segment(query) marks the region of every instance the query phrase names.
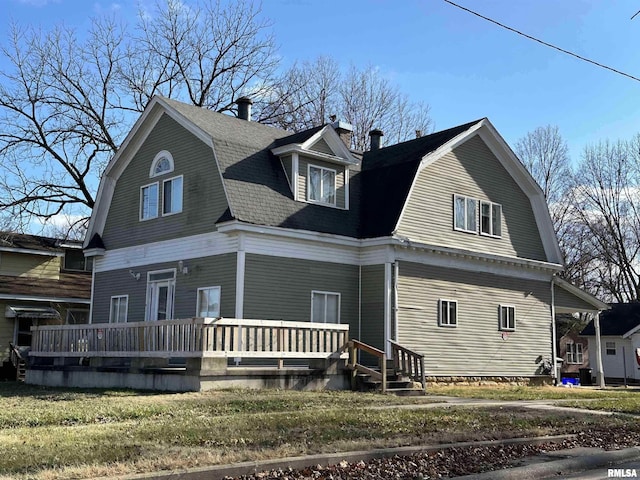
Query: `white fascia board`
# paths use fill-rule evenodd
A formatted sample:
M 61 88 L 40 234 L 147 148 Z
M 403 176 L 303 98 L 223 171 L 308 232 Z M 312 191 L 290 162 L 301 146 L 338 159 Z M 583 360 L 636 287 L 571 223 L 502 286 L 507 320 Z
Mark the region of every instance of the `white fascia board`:
M 297 153 L 306 157 L 341 165 L 352 165 L 357 164 L 357 161 L 343 158 L 338 156 L 328 154 L 312 150 L 305 149 L 299 144 L 289 144 L 291 145 L 286 145 L 270 150 L 274 155 L 279 156 L 290 154 Z
M 609 304 L 601 301 L 594 296 L 565 280 L 558 277 L 554 277 L 553 281 L 555 285 L 565 290 L 571 294 L 588 303 L 594 307 L 594 311 L 598 311 L 607 310 L 611 308 Z
M 34 255 L 52 257 L 63 257 L 65 253 L 61 252 L 55 252 L 31 249 L 19 248 L 4 247 L 0 247 L 0 252 L 15 253 Z
M 105 253 L 105 249 L 101 248 L 91 248 L 93 249 L 88 249 L 83 252 L 85 257 L 92 257 L 103 256 Z
M 120 269 L 138 267 L 169 262 L 173 262 L 236 252 L 238 248 L 238 242 L 236 237 L 216 232 L 208 233 L 179 238 L 112 250 L 108 250 L 98 263 L 94 266 L 94 270 L 98 273 Z
M 624 334 L 623 334 L 622 338 L 625 339 L 630 337 L 640 330 L 640 324 L 638 325 Z
M 327 243 L 332 243 L 346 246 L 357 247 L 361 246 L 361 240 L 351 237 L 305 230 L 288 229 L 283 227 L 265 226 L 244 223 L 236 219 L 216 224 L 219 233 L 247 232 L 271 235 Z
M 0 294 L 0 300 L 14 300 L 23 301 L 46 302 L 75 303 L 90 305 L 91 301 L 90 299 L 67 297 L 43 296 L 24 295 L 20 295 Z

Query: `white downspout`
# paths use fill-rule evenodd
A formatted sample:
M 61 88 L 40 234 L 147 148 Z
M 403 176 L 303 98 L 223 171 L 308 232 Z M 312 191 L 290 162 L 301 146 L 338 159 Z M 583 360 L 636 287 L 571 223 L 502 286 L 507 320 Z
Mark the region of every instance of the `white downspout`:
M 556 330 L 555 313 L 555 290 L 553 278 L 552 277 L 551 286 L 551 314 L 552 336 L 552 376 L 556 385 L 559 377 L 556 356 L 557 358 L 557 348 L 556 344 L 557 338 Z
M 394 265 L 393 274 L 393 282 L 392 286 L 393 290 L 393 340 L 398 342 L 398 334 L 399 330 L 398 321 L 399 314 L 398 297 L 398 289 L 399 267 L 399 262 L 396 260 L 393 265 Z
M 594 319 L 595 332 L 596 340 L 596 381 L 600 388 L 605 388 L 605 382 L 603 368 L 602 356 L 601 339 L 600 324 L 599 322 L 600 312 L 596 312 Z

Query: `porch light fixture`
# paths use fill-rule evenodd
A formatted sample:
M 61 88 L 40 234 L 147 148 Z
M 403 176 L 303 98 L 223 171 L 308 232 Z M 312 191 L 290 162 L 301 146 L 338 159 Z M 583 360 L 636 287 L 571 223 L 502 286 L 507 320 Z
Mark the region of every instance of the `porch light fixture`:
M 186 265 L 184 263 L 181 259 L 178 263 L 178 271 L 184 275 L 187 275 L 189 272 L 189 267 Z
M 140 272 L 134 272 L 133 270 L 129 270 L 129 274 L 137 281 L 139 280 L 141 275 Z

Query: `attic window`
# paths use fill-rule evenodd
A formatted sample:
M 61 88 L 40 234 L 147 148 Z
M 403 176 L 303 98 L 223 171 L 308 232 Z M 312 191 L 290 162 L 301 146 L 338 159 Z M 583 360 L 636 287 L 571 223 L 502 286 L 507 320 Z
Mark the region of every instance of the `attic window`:
M 150 173 L 150 177 L 154 177 L 166 174 L 172 172 L 174 169 L 174 163 L 173 159 L 171 155 L 168 151 L 162 150 L 155 156 L 151 166 Z
M 321 203 L 335 206 L 336 202 L 336 170 L 326 168 L 313 165 L 309 165 L 308 177 L 309 181 L 308 190 L 308 201 L 316 203 Z

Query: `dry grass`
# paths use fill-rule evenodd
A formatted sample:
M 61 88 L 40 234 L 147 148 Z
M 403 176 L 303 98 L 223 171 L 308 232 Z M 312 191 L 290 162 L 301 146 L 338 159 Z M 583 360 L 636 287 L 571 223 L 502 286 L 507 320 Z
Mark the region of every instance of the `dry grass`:
M 46 389 L 8 383 L 0 385 L 0 429 L 0 474 L 7 478 L 59 479 L 84 478 L 183 468 L 312 453 L 331 452 L 377 447 L 541 435 L 567 432 L 601 423 L 604 419 L 545 412 L 518 411 L 503 409 L 372 409 L 367 407 L 400 404 L 420 404 L 430 401 L 424 398 L 407 398 L 346 392 L 251 391 L 247 390 L 177 394 L 144 394 L 128 391 L 78 391 Z M 619 419 L 605 419 L 614 426 Z

